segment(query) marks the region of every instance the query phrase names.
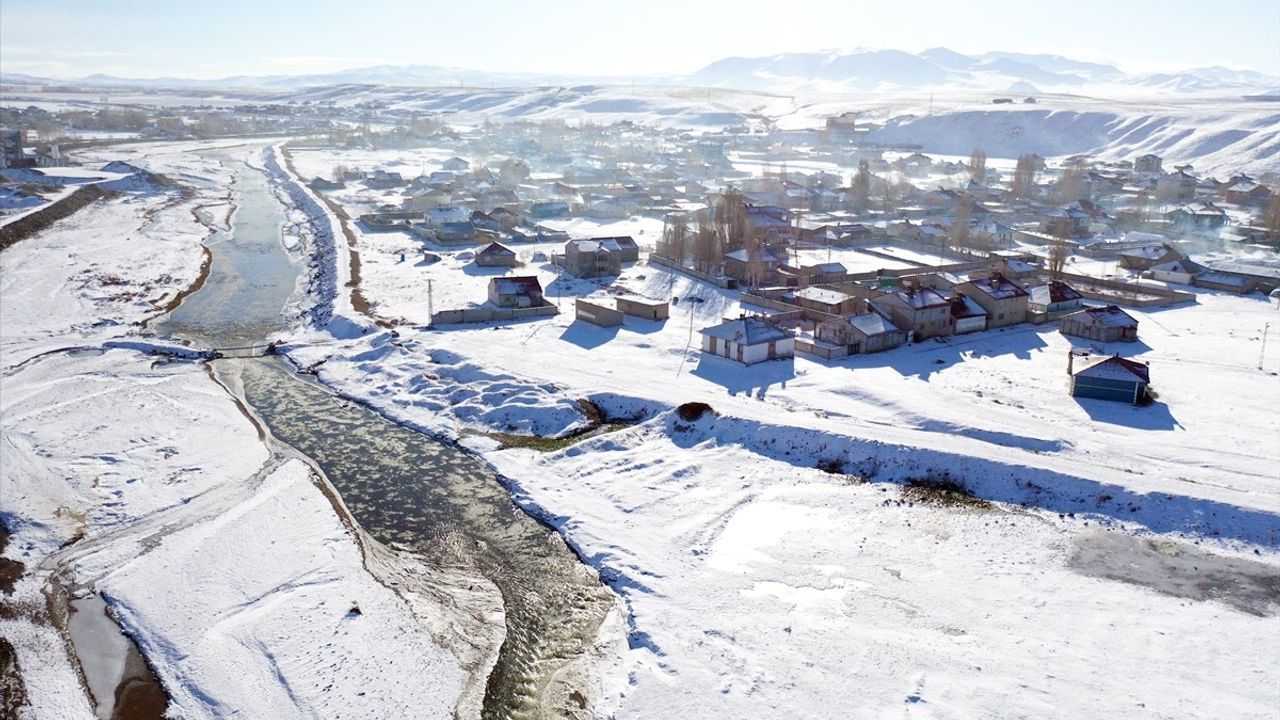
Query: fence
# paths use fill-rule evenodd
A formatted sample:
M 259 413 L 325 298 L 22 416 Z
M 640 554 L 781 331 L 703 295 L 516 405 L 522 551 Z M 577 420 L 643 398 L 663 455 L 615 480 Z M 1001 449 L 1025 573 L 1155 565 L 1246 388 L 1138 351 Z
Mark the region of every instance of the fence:
M 431 320 L 431 325 L 452 324 L 469 324 L 499 321 L 510 321 L 541 317 L 549 317 L 558 314 L 558 309 L 553 305 L 549 304 L 526 308 L 489 308 L 483 307 L 441 311 L 433 314 Z
M 655 254 L 650 254 L 647 262 L 671 269 L 714 284 L 722 288 L 729 289 L 736 286 L 736 282 L 731 278 L 722 276 L 717 277 L 686 267 L 675 261 Z
M 1192 293 L 1172 290 L 1164 287 L 1145 285 L 1117 280 L 1105 279 L 1067 273 L 1063 273 L 1060 277 L 1087 298 L 1142 308 L 1167 306 L 1196 300 L 1196 295 Z

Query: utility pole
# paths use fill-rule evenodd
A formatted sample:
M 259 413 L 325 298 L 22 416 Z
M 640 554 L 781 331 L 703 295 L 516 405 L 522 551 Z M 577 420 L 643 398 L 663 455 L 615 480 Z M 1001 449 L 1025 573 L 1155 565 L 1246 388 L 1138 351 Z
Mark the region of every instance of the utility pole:
M 1262 344 L 1259 357 L 1258 366 L 1259 371 L 1263 369 L 1266 346 L 1266 342 L 1269 328 L 1269 322 L 1264 325 L 1264 330 L 1262 336 Z
M 433 311 L 433 287 L 432 278 L 427 278 L 428 288 L 428 321 L 427 326 L 432 328 L 433 324 L 434 309 Z

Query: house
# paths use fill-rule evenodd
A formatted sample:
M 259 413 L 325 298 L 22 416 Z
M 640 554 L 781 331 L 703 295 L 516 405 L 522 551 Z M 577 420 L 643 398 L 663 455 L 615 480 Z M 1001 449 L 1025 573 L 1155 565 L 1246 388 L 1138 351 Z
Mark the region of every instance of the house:
M 749 249 L 740 249 L 724 254 L 724 274 L 744 284 L 752 286 L 765 285 L 775 282 L 778 276 L 778 270 L 785 261 L 785 256 L 781 256 L 771 248 L 762 247 L 755 251 L 754 260 Z
M 839 316 L 851 315 L 856 312 L 860 303 L 855 296 L 837 290 L 813 286 L 796 290 L 793 294 L 796 304 L 803 308 Z
M 1068 372 L 1071 377 L 1070 393 L 1074 397 L 1078 397 L 1125 402 L 1139 404 L 1146 400 L 1149 383 L 1149 368 L 1146 364 L 1120 357 L 1118 354 L 1098 359 L 1075 361 L 1076 354 L 1072 351 L 1069 355 Z
M 477 241 L 476 227 L 468 221 L 445 221 L 447 222 L 430 223 L 434 231 L 434 235 L 437 242 L 444 244 L 460 245 L 473 244 Z
M 345 188 L 345 183 L 341 181 L 336 181 L 330 180 L 317 176 L 312 179 L 308 184 L 311 189 L 319 191 L 335 190 Z
M 702 352 L 731 359 L 749 365 L 772 359 L 794 357 L 795 347 L 795 338 L 793 333 L 756 316 L 748 316 L 735 319 L 727 320 L 717 325 L 699 330 L 702 337 Z
M 884 294 L 877 299 L 880 307 L 888 313 L 894 324 L 911 332 L 911 337 L 918 341 L 929 337 L 946 335 L 951 332 L 951 304 L 948 299 L 932 288 L 919 286 L 913 283 L 904 283 L 903 287 Z
M 1155 265 L 1182 259 L 1183 255 L 1168 244 L 1162 244 L 1135 248 L 1119 252 L 1118 262 L 1121 267 L 1131 270 L 1146 270 Z
M 1052 280 L 1047 284 L 1034 287 L 1029 290 L 1028 311 L 1033 314 L 1046 316 L 1050 319 L 1079 310 L 1083 307 L 1083 295 L 1066 283 L 1059 280 Z
M 1213 264 L 1212 269 L 1215 273 L 1223 275 L 1234 276 L 1250 282 L 1259 290 L 1268 293 L 1280 286 L 1280 267 L 1239 261 L 1225 261 Z
M 869 312 L 838 321 L 822 323 L 815 328 L 815 338 L 821 341 L 845 347 L 849 355 L 878 352 L 900 346 L 906 341 L 906 333 L 900 328 L 886 315 L 872 308 Z
M 1150 269 L 1152 278 L 1159 281 L 1187 285 L 1192 285 L 1196 276 L 1206 269 L 1186 257 L 1154 265 Z
M 1165 214 L 1165 218 L 1170 222 L 1175 229 L 1184 232 L 1202 232 L 1216 230 L 1226 224 L 1228 217 L 1224 210 L 1209 202 L 1194 202 L 1182 206 Z
M 1060 332 L 1065 335 L 1081 337 L 1098 342 L 1133 341 L 1137 340 L 1138 321 L 1115 305 L 1100 307 L 1093 307 L 1063 316 L 1061 323 Z
M 844 282 L 848 277 L 848 270 L 843 264 L 836 262 L 822 263 L 810 266 L 801 266 L 800 271 L 801 276 L 805 277 L 810 284 L 827 284 Z
M 536 220 L 566 217 L 570 214 L 570 209 L 568 203 L 561 201 L 548 201 L 533 203 L 529 208 L 528 213 L 529 217 Z
M 456 156 L 447 160 L 442 163 L 442 169 L 446 171 L 455 172 L 465 172 L 470 169 L 470 163 L 462 158 Z
M 501 308 L 523 308 L 540 306 L 546 304 L 543 295 L 543 290 L 537 277 L 531 276 L 508 276 L 489 279 L 487 295 L 489 303 Z
M 611 249 L 619 254 L 620 261 L 624 263 L 629 262 L 637 262 L 639 259 L 639 247 L 635 240 L 630 236 L 609 236 L 607 237 L 594 237 L 589 239 L 594 241 L 608 244 Z
M 616 302 L 617 309 L 626 315 L 651 320 L 665 320 L 669 318 L 669 302 L 652 300 L 641 298 L 617 297 Z
M 1267 186 L 1255 182 L 1243 181 L 1226 188 L 1226 201 L 1233 204 L 1244 205 L 1263 204 L 1269 199 L 1272 193 Z
M 955 292 L 960 293 L 970 298 L 988 312 L 987 327 L 996 328 L 1026 322 L 1029 293 L 1018 285 L 1000 274 L 996 273 L 987 278 L 972 279 L 955 287 Z
M 616 243 L 606 240 L 570 240 L 565 244 L 562 264 L 566 271 L 577 277 L 583 278 L 613 276 L 620 274 L 622 252 Z
M 1041 216 L 1040 225 L 1041 231 L 1049 234 L 1071 238 L 1078 238 L 1090 236 L 1089 227 L 1093 217 L 1087 212 L 1076 207 L 1065 205 L 1048 211 Z
M 406 184 L 404 180 L 399 172 L 391 172 L 379 169 L 367 176 L 365 181 L 367 186 L 371 189 L 388 189 L 402 186 Z
M 516 252 L 498 242 L 493 242 L 476 252 L 473 262 L 479 267 L 514 267 L 517 262 Z
M 951 299 L 950 316 L 952 327 L 952 333 L 957 335 L 986 330 L 988 326 L 988 312 L 972 299 L 962 293 L 958 293 Z
M 1158 156 L 1154 154 L 1144 154 L 1135 159 L 1133 165 L 1133 169 L 1134 173 L 1154 174 L 1162 173 L 1162 159 Z

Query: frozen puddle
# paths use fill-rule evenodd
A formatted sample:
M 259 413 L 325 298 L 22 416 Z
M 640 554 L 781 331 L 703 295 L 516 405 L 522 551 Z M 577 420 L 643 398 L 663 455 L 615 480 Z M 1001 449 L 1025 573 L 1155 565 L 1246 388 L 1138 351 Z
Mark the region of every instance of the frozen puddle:
M 108 613 L 104 601 L 96 593 L 69 602 L 68 628 L 75 650 L 94 701 L 96 717 L 102 720 L 158 720 L 164 716 L 167 700 L 162 688 L 131 639 L 124 635 Z
M 1200 601 L 1215 600 L 1247 613 L 1260 616 L 1280 613 L 1280 569 L 1260 562 L 1209 553 L 1192 544 L 1160 537 L 1139 537 L 1117 532 L 1092 531 L 1079 536 L 1074 542 L 1069 561 L 1070 567 L 1080 574 L 1144 586 L 1168 595 Z

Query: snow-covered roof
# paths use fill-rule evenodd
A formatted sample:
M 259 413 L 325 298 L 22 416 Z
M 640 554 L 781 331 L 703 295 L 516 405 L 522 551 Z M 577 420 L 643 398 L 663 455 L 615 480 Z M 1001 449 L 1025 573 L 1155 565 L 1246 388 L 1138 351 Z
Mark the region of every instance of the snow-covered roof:
M 805 287 L 794 292 L 794 296 L 798 298 L 831 305 L 836 305 L 854 298 L 854 296 L 848 294 L 840 291 L 817 287 Z
M 962 318 L 979 317 L 987 315 L 987 311 L 970 298 L 962 294 L 955 297 L 952 301 L 951 308 L 951 316 L 958 319 Z
M 1031 288 L 1030 292 L 1031 302 L 1037 305 L 1046 306 L 1057 303 L 1080 299 L 1084 296 L 1066 283 L 1054 280 L 1047 284 Z
M 1083 320 L 1092 325 L 1099 325 L 1109 327 L 1131 327 L 1136 328 L 1138 323 L 1136 319 L 1129 315 L 1117 306 L 1111 305 L 1107 306 L 1088 308 L 1078 313 L 1074 313 L 1069 317 L 1079 320 Z
M 947 304 L 948 300 L 936 291 L 928 287 L 921 287 L 895 290 L 892 294 L 900 300 L 915 309 L 941 306 Z
M 699 332 L 704 335 L 735 342 L 745 345 L 753 345 L 766 343 L 788 338 L 791 334 L 780 327 L 769 323 L 761 318 L 752 316 L 738 319 L 727 320 L 721 324 L 701 329 Z
M 971 285 L 992 298 L 998 300 L 1026 296 L 1027 292 L 1016 284 L 1000 276 L 994 276 L 990 278 L 972 280 Z
M 1091 362 L 1087 361 L 1082 368 L 1078 363 L 1072 374 L 1078 377 L 1127 381 L 1139 381 L 1145 383 L 1149 383 L 1149 368 L 1145 364 L 1115 355 Z
M 887 333 L 902 332 L 899 328 L 889 319 L 877 312 L 872 312 L 867 314 L 858 315 L 849 319 L 849 324 L 863 334 L 869 337 Z

